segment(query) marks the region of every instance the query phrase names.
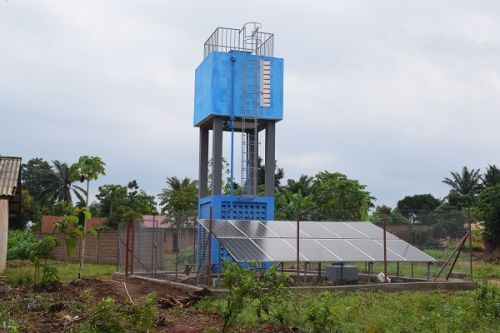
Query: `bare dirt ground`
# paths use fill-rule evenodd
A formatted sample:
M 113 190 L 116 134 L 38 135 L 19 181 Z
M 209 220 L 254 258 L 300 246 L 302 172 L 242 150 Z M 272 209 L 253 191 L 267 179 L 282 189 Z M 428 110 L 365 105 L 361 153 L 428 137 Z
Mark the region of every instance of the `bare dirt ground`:
M 0 284 L 0 312 L 6 312 L 20 324 L 21 332 L 53 333 L 64 331 L 64 316 L 75 313 L 75 307 L 92 297 L 95 304 L 105 297 L 111 297 L 120 303 L 130 302 L 130 298 L 136 302 L 142 302 L 148 293 L 155 292 L 158 299 L 172 297 L 177 299 L 189 296 L 188 294 L 180 290 L 166 285 L 156 284 L 138 279 L 117 280 L 107 279 L 85 279 L 74 282 L 54 285 L 50 290 L 38 291 L 25 287 L 14 288 L 4 284 Z M 159 306 L 160 315 L 157 321 L 157 330 L 161 332 L 189 333 L 202 332 L 209 327 L 220 327 L 221 320 L 217 314 L 199 311 L 194 307 L 180 311 L 164 309 Z

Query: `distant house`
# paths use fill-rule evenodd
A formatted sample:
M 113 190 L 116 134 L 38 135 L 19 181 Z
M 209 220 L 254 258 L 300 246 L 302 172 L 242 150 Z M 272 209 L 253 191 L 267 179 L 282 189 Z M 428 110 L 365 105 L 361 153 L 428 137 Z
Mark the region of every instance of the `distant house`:
M 6 267 L 8 234 L 9 216 L 15 214 L 19 214 L 21 209 L 21 157 L 10 157 L 0 156 L 0 273 L 2 273 Z

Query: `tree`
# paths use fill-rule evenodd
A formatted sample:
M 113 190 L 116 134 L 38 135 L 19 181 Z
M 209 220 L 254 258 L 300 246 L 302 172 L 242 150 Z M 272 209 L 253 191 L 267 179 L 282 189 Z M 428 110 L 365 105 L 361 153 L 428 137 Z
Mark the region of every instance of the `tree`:
M 81 182 L 86 181 L 85 202 L 85 208 L 88 213 L 89 195 L 89 184 L 91 180 L 97 180 L 100 175 L 105 175 L 105 164 L 99 157 L 93 156 L 81 156 L 77 165 L 79 170 Z M 87 238 L 83 238 L 81 242 L 80 261 L 78 276 L 79 280 L 82 274 L 85 255 L 86 239 Z M 87 226 L 87 218 L 84 219 L 84 228 L 88 227 Z
M 374 199 L 366 189 L 366 185 L 362 185 L 356 180 L 348 179 L 346 175 L 337 172 L 333 173 L 326 171 L 322 171 L 315 175 L 312 186 L 312 194 L 313 200 L 319 208 L 317 212 L 317 219 L 328 220 L 368 220 L 368 209 L 374 206 L 372 202 Z
M 160 206 L 162 206 L 162 212 L 166 212 L 174 214 L 177 212 L 194 211 L 197 209 L 198 195 L 198 191 L 197 182 L 187 177 L 180 179 L 175 176 L 173 177 L 168 177 L 166 181 L 168 187 L 161 190 L 163 191 L 159 194 L 160 202 Z
M 496 165 L 488 165 L 488 167 L 485 172 L 483 178 L 483 185 L 484 187 L 488 187 L 498 185 L 500 184 L 500 169 L 497 168 Z
M 194 221 L 195 213 L 198 201 L 198 187 L 196 182 L 187 177 L 180 179 L 175 176 L 173 177 L 168 177 L 166 181 L 168 187 L 163 189 L 159 195 L 162 212 L 170 214 L 169 219 L 170 221 L 175 227 L 176 232 L 175 237 L 176 245 L 179 244 L 179 238 L 183 227 L 191 221 Z M 176 254 L 176 266 L 178 265 L 179 248 L 175 245 L 174 250 Z M 178 271 L 176 267 L 176 272 Z
M 262 164 L 263 161 L 261 157 L 258 157 L 257 179 L 257 184 L 258 186 L 266 184 L 265 183 L 265 165 Z M 277 161 L 275 161 L 275 172 L 274 177 L 275 181 L 275 185 L 278 189 L 284 176 L 284 172 L 283 168 L 279 168 L 277 164 Z
M 9 227 L 13 229 L 24 229 L 29 221 L 33 222 L 34 224 L 38 223 L 41 219 L 42 214 L 42 210 L 38 202 L 35 201 L 27 189 L 22 189 L 21 196 L 21 213 L 15 216 L 11 216 L 9 220 Z
M 30 194 L 34 201 L 41 203 L 44 198 L 44 193 L 46 190 L 46 185 L 43 181 L 51 177 L 54 173 L 49 163 L 41 158 L 32 158 L 26 163 L 22 165 L 22 170 L 21 177 L 23 189 L 28 190 Z
M 465 165 L 462 169 L 461 173 L 457 172 L 450 172 L 452 178 L 445 177 L 442 183 L 448 184 L 451 188 L 447 198 L 450 205 L 459 208 L 474 206 L 475 197 L 482 189 L 482 182 L 480 171 L 479 169 L 473 169 L 469 170 Z
M 91 207 L 98 216 L 108 217 L 107 222 L 107 226 L 115 227 L 119 224 L 131 218 L 138 218 L 145 214 L 157 214 L 156 205 L 154 196 L 150 196 L 140 188 L 137 182 L 134 180 L 129 182 L 127 186 L 115 184 L 107 184 L 99 187 L 96 196 L 99 202 Z
M 299 218 L 303 220 L 311 220 L 312 218 L 313 207 L 315 207 L 312 196 L 311 195 L 305 196 L 300 192 L 294 193 L 288 190 L 284 190 L 279 192 L 275 199 L 276 205 L 276 210 L 275 215 L 277 220 L 295 220 Z
M 44 189 L 42 193 L 42 201 L 52 201 L 73 203 L 72 194 L 74 194 L 79 200 L 84 201 L 85 190 L 79 186 L 73 184 L 80 179 L 79 171 L 79 167 L 78 163 L 69 166 L 65 163 L 62 163 L 56 160 L 57 161 L 53 161 L 53 172 L 46 175 L 42 182 Z
M 500 185 L 497 185 L 488 187 L 482 191 L 477 200 L 477 207 L 479 210 L 480 217 L 484 220 L 485 226 L 483 237 L 486 249 L 485 260 L 500 259 Z
M 90 181 L 97 180 L 100 175 L 105 175 L 105 164 L 100 157 L 93 156 L 81 156 L 79 159 L 78 165 L 80 176 L 80 182 L 86 181 L 86 199 L 85 201 L 86 207 L 88 210 L 89 196 L 89 185 Z
M 314 178 L 306 175 L 301 175 L 297 181 L 296 181 L 292 179 L 288 179 L 287 182 L 286 189 L 293 193 L 300 193 L 305 196 L 307 196 L 311 194 L 312 190 L 312 186 Z
M 432 211 L 441 205 L 441 201 L 430 194 L 419 194 L 411 196 L 405 196 L 402 200 L 398 201 L 397 206 L 398 210 L 404 214 L 411 213 L 416 213 L 420 211 Z

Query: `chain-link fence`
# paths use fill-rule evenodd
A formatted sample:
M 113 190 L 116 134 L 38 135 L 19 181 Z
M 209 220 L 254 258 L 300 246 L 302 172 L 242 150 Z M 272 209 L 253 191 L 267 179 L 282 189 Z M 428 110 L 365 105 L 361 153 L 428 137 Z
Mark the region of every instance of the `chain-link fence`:
M 449 279 L 455 278 L 464 279 L 472 279 L 472 262 L 474 258 L 473 246 L 480 248 L 481 239 L 479 234 L 469 236 L 471 225 L 475 223 L 471 219 L 469 212 L 456 210 L 426 211 L 403 211 L 393 210 L 393 212 L 371 216 L 371 221 L 382 228 L 385 222 L 387 232 L 392 234 L 423 251 L 437 260 L 429 268 L 422 264 L 400 262 L 388 264 L 388 273 L 394 276 L 402 276 L 414 278 Z
M 438 275 L 438 279 L 471 279 L 473 253 L 470 247 L 481 248 L 480 236 L 474 234 L 470 242 L 468 235 L 471 221 L 468 213 L 463 211 L 399 211 L 377 212 L 367 215 L 360 209 L 343 210 L 333 209 L 320 209 L 311 207 L 298 212 L 299 220 L 304 223 L 308 221 L 336 221 L 331 223 L 346 221 L 369 221 L 401 239 L 436 259 L 432 266 L 425 263 L 413 263 L 403 260 L 399 262 L 386 262 L 387 274 L 395 281 L 399 279 L 433 279 Z M 119 271 L 128 274 L 139 274 L 159 278 L 194 283 L 198 277 L 197 270 L 202 275 L 206 275 L 209 246 L 206 240 L 208 232 L 197 233 L 196 212 L 190 211 L 176 214 L 170 217 L 160 216 L 145 216 L 143 220 L 131 220 L 119 226 Z M 384 272 L 384 262 L 347 262 L 342 264 L 355 266 L 363 273 L 375 275 L 380 272 Z M 320 269 L 324 270 L 332 262 L 314 263 L 299 262 L 299 270 L 306 276 L 321 275 Z M 296 261 L 282 264 L 283 270 L 297 271 Z M 281 212 L 276 212 L 276 216 L 280 217 L 284 220 L 297 220 L 297 216 L 292 219 Z M 218 251 L 222 257 L 230 255 L 221 247 Z M 196 263 L 197 251 L 200 259 Z M 280 223 L 279 219 L 274 223 Z
M 474 257 L 473 248 L 481 249 L 481 238 L 480 231 L 473 233 L 470 239 L 469 234 L 471 226 L 476 224 L 471 220 L 469 212 L 461 210 L 403 211 L 395 209 L 391 211 L 377 211 L 371 214 L 366 214 L 364 209 L 338 209 L 310 206 L 300 211 L 292 212 L 277 212 L 277 216 L 284 220 L 290 220 L 294 212 L 301 222 L 314 221 L 333 221 L 338 222 L 345 221 L 358 222 L 369 221 L 381 228 L 385 227 L 387 232 L 394 235 L 436 259 L 436 262 L 431 264 L 404 261 L 398 262 L 386 262 L 387 274 L 396 280 L 407 278 L 432 280 L 453 279 L 472 279 L 472 264 Z M 361 262 L 346 263 L 357 267 L 364 273 L 371 272 L 375 274 L 384 271 L 384 262 L 365 263 Z M 310 265 L 311 274 L 316 274 L 318 269 L 316 265 Z M 296 269 L 296 263 L 289 263 L 285 266 L 292 270 Z M 307 270 L 307 264 L 303 263 L 301 270 Z M 323 263 L 323 267 L 327 265 L 332 263 Z
M 175 280 L 186 280 L 193 276 L 195 264 L 196 220 L 192 212 L 184 212 L 169 218 L 165 216 L 155 215 L 146 216 L 141 220 L 132 219 L 119 225 L 118 271 L 127 275 L 133 274 Z

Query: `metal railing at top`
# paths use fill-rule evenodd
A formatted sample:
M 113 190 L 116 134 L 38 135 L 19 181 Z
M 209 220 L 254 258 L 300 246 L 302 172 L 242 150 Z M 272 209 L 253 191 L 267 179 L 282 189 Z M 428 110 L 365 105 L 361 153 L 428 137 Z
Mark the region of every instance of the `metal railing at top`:
M 207 40 L 204 45 L 204 59 L 212 52 L 222 52 L 237 51 L 248 52 L 255 55 L 272 57 L 274 53 L 274 34 L 260 31 L 255 26 L 249 32 L 247 24 L 241 29 L 218 27 Z

